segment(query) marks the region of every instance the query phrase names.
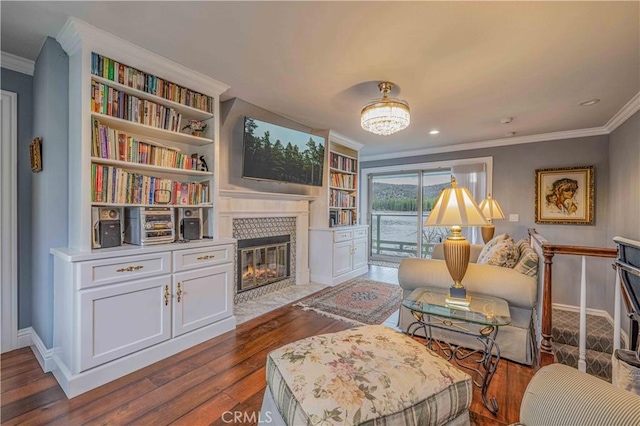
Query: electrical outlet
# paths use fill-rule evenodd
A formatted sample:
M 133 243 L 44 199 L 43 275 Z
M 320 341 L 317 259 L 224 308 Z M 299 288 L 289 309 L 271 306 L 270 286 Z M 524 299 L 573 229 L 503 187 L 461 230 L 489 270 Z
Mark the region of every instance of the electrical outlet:
M 509 214 L 509 222 L 518 222 L 519 220 L 519 215 L 517 214 Z

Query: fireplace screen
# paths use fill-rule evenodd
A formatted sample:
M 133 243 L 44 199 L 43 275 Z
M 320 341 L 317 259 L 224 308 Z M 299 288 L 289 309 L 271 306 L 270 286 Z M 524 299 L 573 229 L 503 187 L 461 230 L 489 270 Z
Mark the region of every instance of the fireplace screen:
M 288 278 L 290 275 L 290 236 L 280 236 L 276 237 L 259 238 L 242 240 L 238 241 L 238 293 Z

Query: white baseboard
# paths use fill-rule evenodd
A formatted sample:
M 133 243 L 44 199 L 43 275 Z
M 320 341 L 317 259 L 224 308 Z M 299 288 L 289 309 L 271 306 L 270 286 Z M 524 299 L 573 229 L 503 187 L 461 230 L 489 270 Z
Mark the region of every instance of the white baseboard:
M 606 311 L 597 309 L 587 308 L 586 313 L 593 316 L 604 317 L 613 327 L 614 321 L 610 314 Z M 578 306 L 561 304 L 557 303 L 552 303 L 552 309 L 555 309 L 579 313 L 581 308 Z M 625 330 L 623 328 L 621 331 L 621 337 L 624 343 L 624 347 L 628 347 L 628 336 Z
M 30 347 L 42 369 L 46 373 L 52 371 L 54 367 L 53 354 L 53 349 L 47 349 L 42 340 L 32 327 L 18 330 L 18 348 Z

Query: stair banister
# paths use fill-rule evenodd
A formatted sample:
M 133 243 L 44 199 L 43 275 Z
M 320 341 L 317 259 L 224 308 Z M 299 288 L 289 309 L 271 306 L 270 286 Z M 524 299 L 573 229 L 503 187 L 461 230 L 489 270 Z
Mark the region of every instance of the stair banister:
M 584 257 L 617 258 L 617 248 L 611 248 L 553 244 L 551 244 L 534 229 L 529 229 L 529 233 L 532 243 L 540 244 L 544 260 L 544 278 L 542 296 L 541 340 L 540 347 L 540 351 L 552 354 L 552 270 L 553 258 L 555 254 L 572 255 L 579 255 Z M 585 303 L 582 307 L 582 300 L 583 296 L 581 291 L 581 328 L 580 345 L 581 359 L 583 359 L 582 339 L 586 338 L 582 328 L 583 314 L 586 325 L 586 279 L 584 284 L 585 290 L 584 295 Z M 583 262 L 583 267 L 582 276 L 586 277 L 586 269 Z
M 580 298 L 580 317 L 579 352 L 578 369 L 583 372 L 586 372 L 586 256 L 582 255 L 581 275 Z

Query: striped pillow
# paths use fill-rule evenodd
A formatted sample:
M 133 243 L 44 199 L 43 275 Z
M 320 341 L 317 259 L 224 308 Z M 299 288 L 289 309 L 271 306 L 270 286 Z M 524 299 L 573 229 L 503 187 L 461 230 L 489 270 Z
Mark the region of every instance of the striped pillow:
M 538 256 L 532 248 L 528 246 L 524 247 L 516 264 L 513 269 L 522 274 L 533 277 L 537 277 L 538 271 Z

